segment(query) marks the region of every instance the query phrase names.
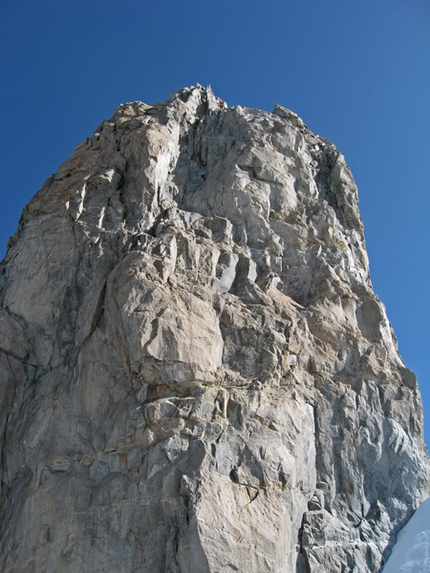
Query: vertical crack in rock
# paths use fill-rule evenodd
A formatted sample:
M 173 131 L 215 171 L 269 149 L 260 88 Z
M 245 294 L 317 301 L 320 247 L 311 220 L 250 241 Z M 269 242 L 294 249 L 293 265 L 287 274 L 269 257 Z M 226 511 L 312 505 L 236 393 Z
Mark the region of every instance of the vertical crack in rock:
M 399 530 L 429 491 L 429 462 L 423 439 L 422 405 L 414 374 L 403 364 L 384 307 L 372 290 L 355 183 L 342 155 L 331 143 L 312 133 L 294 113 L 276 104 L 273 113 L 238 106 L 221 108 L 213 92 L 198 85 L 173 94 L 168 101 L 149 106 L 139 101 L 121 105 L 46 183 L 25 208 L 0 270 L 1 528 L 0 570 L 8 573 L 120 571 L 150 573 L 284 573 L 379 572 Z

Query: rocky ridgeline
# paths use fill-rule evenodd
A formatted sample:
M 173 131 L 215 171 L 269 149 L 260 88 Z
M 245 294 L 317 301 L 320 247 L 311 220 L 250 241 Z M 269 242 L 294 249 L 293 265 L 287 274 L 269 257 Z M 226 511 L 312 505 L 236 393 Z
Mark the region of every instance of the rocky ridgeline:
M 0 349 L 1 371 L 2 500 L 0 570 L 8 573 L 111 572 L 170 573 L 283 573 L 378 572 L 401 528 L 428 492 L 429 464 L 423 437 L 422 407 L 414 374 L 403 365 L 384 307 L 372 290 L 356 187 L 342 155 L 332 144 L 311 132 L 296 115 L 277 104 L 273 113 L 239 107 L 221 109 L 211 90 L 197 86 L 174 93 L 168 101 L 151 106 L 138 102 L 121 105 L 46 183 L 26 207 L 1 269 Z

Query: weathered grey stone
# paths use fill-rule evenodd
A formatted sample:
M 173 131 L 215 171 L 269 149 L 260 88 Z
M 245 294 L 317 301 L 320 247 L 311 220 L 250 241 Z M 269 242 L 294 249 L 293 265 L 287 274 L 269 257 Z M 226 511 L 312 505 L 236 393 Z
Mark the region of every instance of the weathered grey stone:
M 0 329 L 2 485 L 0 570 L 8 573 L 120 571 L 150 573 L 294 573 L 377 573 L 388 554 L 397 532 L 428 493 L 429 463 L 424 443 L 421 402 L 414 374 L 403 365 L 385 309 L 372 290 L 355 183 L 342 155 L 332 144 L 312 133 L 295 114 L 277 104 L 273 113 L 239 107 L 221 109 L 213 92 L 198 85 L 173 94 L 168 101 L 150 106 L 137 101 L 120 106 L 47 182 L 26 207 L 0 272 Z
M 19 359 L 23 359 L 32 351 L 32 347 L 26 338 L 23 330 L 19 323 L 4 309 L 0 309 L 0 350 L 6 354 L 11 355 Z

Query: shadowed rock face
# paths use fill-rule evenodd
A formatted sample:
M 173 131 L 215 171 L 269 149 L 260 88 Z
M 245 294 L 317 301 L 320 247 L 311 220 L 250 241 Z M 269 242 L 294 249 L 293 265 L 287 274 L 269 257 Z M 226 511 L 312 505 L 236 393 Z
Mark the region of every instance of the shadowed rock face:
M 120 106 L 46 183 L 26 208 L 2 266 L 0 315 L 2 495 L 0 570 L 11 573 L 107 572 L 172 573 L 283 573 L 378 572 L 397 532 L 428 492 L 429 466 L 423 439 L 422 410 L 415 377 L 402 363 L 384 307 L 372 291 L 355 183 L 342 155 L 333 145 L 309 131 L 295 114 L 277 105 L 272 113 L 239 107 L 221 109 L 211 91 L 198 86 L 173 94 L 169 101 L 152 106 L 137 102 Z

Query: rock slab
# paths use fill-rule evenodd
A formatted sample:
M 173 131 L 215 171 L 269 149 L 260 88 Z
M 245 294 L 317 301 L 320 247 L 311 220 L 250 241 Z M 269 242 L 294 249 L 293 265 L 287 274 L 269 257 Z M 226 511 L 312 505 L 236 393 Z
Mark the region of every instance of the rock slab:
M 414 374 L 403 365 L 384 307 L 372 290 L 356 186 L 342 155 L 331 143 L 311 132 L 297 115 L 277 104 L 273 113 L 238 106 L 221 108 L 212 91 L 199 85 L 174 93 L 168 101 L 150 106 L 138 101 L 120 106 L 47 182 L 26 207 L 0 269 L 1 475 L 2 490 L 0 570 L 9 573 L 137 572 L 142 573 L 327 573 L 336 572 L 375 573 L 381 570 L 399 530 L 428 493 L 429 459 L 423 440 L 422 406 Z

